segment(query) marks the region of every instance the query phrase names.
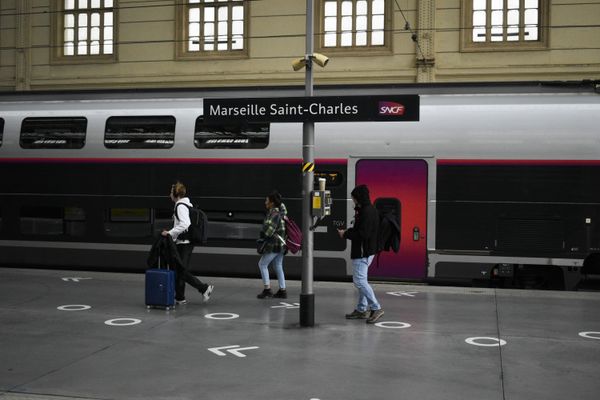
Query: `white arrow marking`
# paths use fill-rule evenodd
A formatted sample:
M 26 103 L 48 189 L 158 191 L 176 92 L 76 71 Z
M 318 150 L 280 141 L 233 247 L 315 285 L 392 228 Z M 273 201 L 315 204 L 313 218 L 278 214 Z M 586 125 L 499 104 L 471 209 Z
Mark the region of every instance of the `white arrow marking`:
M 398 291 L 396 292 L 386 292 L 387 294 L 400 297 L 403 296 L 411 297 L 415 297 L 415 293 L 416 294 L 420 292 L 406 292 Z
M 246 357 L 246 355 L 241 353 L 241 351 L 246 350 L 258 349 L 259 347 L 255 346 L 242 348 L 238 345 L 232 345 L 230 346 L 225 346 L 212 348 L 208 348 L 208 350 L 219 356 L 224 356 L 228 355 L 226 353 L 221 351 L 222 350 L 226 350 L 230 353 L 237 356 L 238 357 Z
M 300 306 L 300 304 L 298 303 L 294 303 L 280 302 L 281 305 L 277 306 L 271 306 L 271 308 L 283 308 L 290 309 L 299 308 Z
M 62 278 L 62 280 L 68 282 L 68 281 L 79 282 L 81 280 L 86 280 L 91 279 L 93 278 L 76 277 L 64 277 L 66 278 Z

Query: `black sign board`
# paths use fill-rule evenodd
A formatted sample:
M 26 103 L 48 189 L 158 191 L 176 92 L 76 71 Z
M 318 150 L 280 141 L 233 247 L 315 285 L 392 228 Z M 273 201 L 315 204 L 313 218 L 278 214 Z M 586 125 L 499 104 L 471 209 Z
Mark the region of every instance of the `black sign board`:
M 259 122 L 340 122 L 369 121 L 419 121 L 419 95 L 379 95 L 377 96 L 343 96 L 309 97 L 265 98 L 231 99 L 204 99 L 204 123 Z

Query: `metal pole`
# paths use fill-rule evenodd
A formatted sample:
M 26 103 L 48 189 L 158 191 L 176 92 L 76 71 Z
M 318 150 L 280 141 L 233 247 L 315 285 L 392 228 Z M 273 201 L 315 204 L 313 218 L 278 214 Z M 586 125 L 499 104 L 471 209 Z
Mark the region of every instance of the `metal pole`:
M 314 326 L 314 303 L 313 280 L 313 233 L 310 229 L 312 222 L 310 198 L 310 194 L 314 187 L 314 171 L 311 169 L 303 173 L 303 214 L 302 231 L 303 235 L 302 252 L 302 284 L 300 298 L 300 326 L 305 327 L 310 327 Z M 309 97 L 313 96 L 313 74 L 312 69 L 313 65 L 312 60 L 314 48 L 313 37 L 314 33 L 313 18 L 313 10 L 314 0 L 306 0 L 306 45 L 305 96 Z M 303 122 L 303 165 L 310 163 L 314 165 L 314 122 Z

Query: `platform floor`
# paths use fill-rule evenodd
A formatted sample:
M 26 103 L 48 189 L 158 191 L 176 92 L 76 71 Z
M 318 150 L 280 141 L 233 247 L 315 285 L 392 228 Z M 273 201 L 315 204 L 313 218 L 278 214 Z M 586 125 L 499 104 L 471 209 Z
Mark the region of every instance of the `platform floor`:
M 373 284 L 385 312 L 381 326 L 369 326 L 362 320 L 345 320 L 343 314 L 352 310 L 357 296 L 351 283 L 316 282 L 316 327 L 300 329 L 298 303 L 300 282 L 288 281 L 289 299 L 256 300 L 261 284 L 259 280 L 212 278 L 216 290 L 208 303 L 202 303 L 200 294 L 188 286 L 188 305 L 178 307 L 173 311 L 147 310 L 144 304 L 144 275 L 132 274 L 0 268 L 0 400 L 79 399 L 284 399 L 307 400 L 390 399 L 597 400 L 600 396 L 600 293 L 530 291 Z M 499 338 L 507 343 L 500 347 L 495 339 L 471 339 L 482 347 L 467 343 L 468 338 Z

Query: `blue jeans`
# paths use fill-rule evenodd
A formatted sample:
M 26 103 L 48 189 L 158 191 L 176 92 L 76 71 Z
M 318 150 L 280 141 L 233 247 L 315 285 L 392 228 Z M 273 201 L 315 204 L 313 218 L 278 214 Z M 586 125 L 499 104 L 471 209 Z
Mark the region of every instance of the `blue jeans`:
M 274 253 L 272 252 L 263 254 L 259 261 L 259 266 L 264 286 L 270 286 L 270 279 L 268 267 L 271 262 L 274 261 L 274 269 L 276 273 L 278 280 L 280 289 L 286 289 L 285 278 L 283 268 L 283 259 L 284 255 L 283 251 L 279 253 Z
M 368 281 L 368 269 L 374 257 L 373 255 L 366 258 L 352 259 L 353 269 L 353 282 L 359 293 L 359 298 L 356 310 L 360 312 L 365 312 L 369 310 L 379 310 L 381 307 L 376 298 L 373 290 Z

